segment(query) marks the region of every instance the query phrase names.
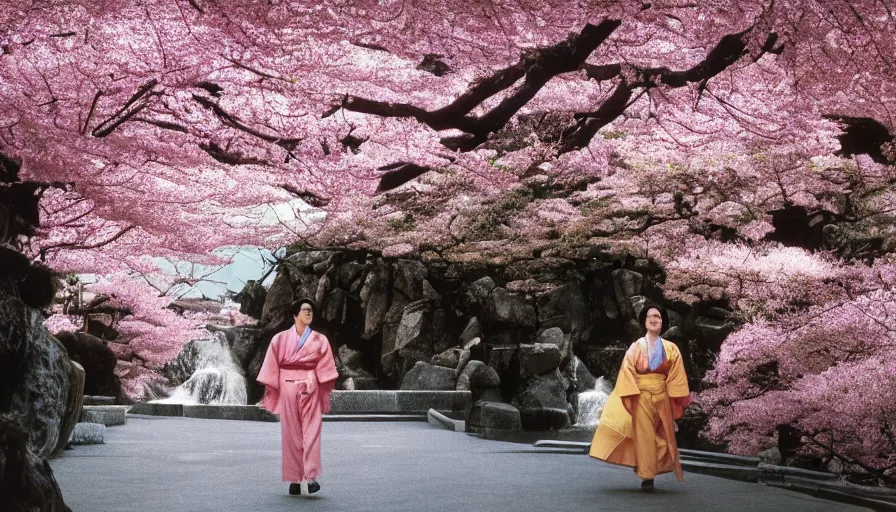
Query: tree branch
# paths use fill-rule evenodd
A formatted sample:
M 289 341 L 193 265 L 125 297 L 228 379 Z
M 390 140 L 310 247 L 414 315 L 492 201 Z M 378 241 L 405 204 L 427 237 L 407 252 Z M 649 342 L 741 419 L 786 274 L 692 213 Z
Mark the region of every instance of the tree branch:
M 264 133 L 247 125 L 241 121 L 235 116 L 229 113 L 222 108 L 214 101 L 208 98 L 196 94 L 192 94 L 193 99 L 203 106 L 209 109 L 226 125 L 246 133 L 267 142 L 273 143 L 286 150 L 290 158 L 295 158 L 292 152 L 302 140 L 301 138 L 289 139 L 274 135 Z
M 519 62 L 494 74 L 490 77 L 477 82 L 451 104 L 432 112 L 409 104 L 376 101 L 347 95 L 342 101 L 341 107 L 351 111 L 376 115 L 382 117 L 412 117 L 436 130 L 458 129 L 466 133 L 464 137 L 443 139 L 442 143 L 447 147 L 464 151 L 472 150 L 487 140 L 489 134 L 499 130 L 555 76 L 578 69 L 583 65 L 588 56 L 610 36 L 622 23 L 618 20 L 606 20 L 597 25 L 587 24 L 580 33 L 556 45 L 535 50 L 522 56 Z M 489 98 L 513 85 L 522 78 L 526 78 L 521 85 L 482 117 L 469 117 L 469 112 Z M 336 111 L 331 109 L 329 115 Z
M 146 83 L 117 111 L 110 117 L 104 121 L 92 131 L 92 135 L 99 138 L 107 136 L 123 123 L 138 113 L 147 106 L 149 97 L 160 94 L 150 92 L 159 83 L 155 78 Z

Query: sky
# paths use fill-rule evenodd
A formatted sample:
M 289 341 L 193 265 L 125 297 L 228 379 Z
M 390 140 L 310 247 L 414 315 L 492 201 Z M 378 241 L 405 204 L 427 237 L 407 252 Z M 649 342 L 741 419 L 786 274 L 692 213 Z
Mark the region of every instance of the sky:
M 230 291 L 235 293 L 241 291 L 248 280 L 258 280 L 270 267 L 269 261 L 273 259 L 270 251 L 264 248 L 252 247 L 229 247 L 220 249 L 215 253 L 226 254 L 234 254 L 232 263 L 215 271 L 215 267 L 201 267 L 197 265 L 191 275 L 199 276 L 208 274 L 206 279 L 190 289 L 184 288 L 170 294 L 173 297 L 182 299 L 206 297 L 212 299 L 216 299 Z M 161 270 L 167 273 L 174 273 L 175 266 L 168 260 L 156 260 Z M 268 286 L 276 275 L 272 272 L 263 283 Z M 183 267 L 184 263 L 180 263 L 182 274 L 190 274 L 189 267 Z

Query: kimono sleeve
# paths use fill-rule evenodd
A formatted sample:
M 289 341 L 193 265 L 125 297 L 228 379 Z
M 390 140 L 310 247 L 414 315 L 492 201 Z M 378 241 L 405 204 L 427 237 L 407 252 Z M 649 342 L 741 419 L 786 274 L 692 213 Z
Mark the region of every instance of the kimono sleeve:
M 670 359 L 671 367 L 667 375 L 666 382 L 667 391 L 670 401 L 673 419 L 677 419 L 681 417 L 688 406 L 690 402 L 690 393 L 681 353 L 675 345 L 670 342 Z
M 315 371 L 319 386 L 319 394 L 321 409 L 322 413 L 328 413 L 330 409 L 330 395 L 335 387 L 338 375 L 332 350 L 328 340 L 325 336 L 321 335 L 321 351 Z
M 280 368 L 276 349 L 279 339 L 279 333 L 270 343 L 263 363 L 256 380 L 265 385 L 265 391 L 262 404 L 264 408 L 274 413 L 279 413 L 279 396 Z

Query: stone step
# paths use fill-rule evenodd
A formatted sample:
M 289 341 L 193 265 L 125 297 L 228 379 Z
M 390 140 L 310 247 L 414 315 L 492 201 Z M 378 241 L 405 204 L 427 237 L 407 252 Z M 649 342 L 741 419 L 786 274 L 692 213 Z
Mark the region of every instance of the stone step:
M 103 444 L 106 426 L 99 423 L 92 423 L 82 422 L 75 425 L 69 440 L 72 445 L 80 445 Z
M 82 404 L 94 406 L 95 405 L 115 405 L 116 398 L 111 396 L 88 395 L 84 395 Z
M 128 414 L 134 414 L 160 416 L 174 416 L 179 417 L 184 415 L 182 404 L 153 403 L 151 402 L 143 402 L 135 404 L 129 409 Z
M 83 406 L 79 422 L 92 423 L 97 423 L 109 426 L 123 425 L 126 421 L 126 414 L 129 407 L 116 405 L 101 405 L 99 406 Z

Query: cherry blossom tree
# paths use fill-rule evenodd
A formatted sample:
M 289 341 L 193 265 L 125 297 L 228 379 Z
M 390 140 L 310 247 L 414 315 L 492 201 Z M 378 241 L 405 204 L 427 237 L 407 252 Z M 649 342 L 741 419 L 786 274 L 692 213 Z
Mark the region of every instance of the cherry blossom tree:
M 462 1 L 243 2 L 234 0 L 30 1 L 0 5 L 0 198 L 6 206 L 26 195 L 37 202 L 38 230 L 0 233 L 2 241 L 60 272 L 88 272 L 116 277 L 119 304 L 132 312 L 133 345 L 145 347 L 150 368 L 169 355 L 194 326 L 165 312 L 165 298 L 117 278 L 125 274 L 154 275 L 156 256 L 202 264 L 224 263 L 211 252 L 224 245 L 282 246 L 298 241 L 311 245 L 364 247 L 389 256 L 419 255 L 425 259 L 587 257 L 595 251 L 613 251 L 658 262 L 668 275 L 663 289 L 674 301 L 725 300 L 747 325 L 725 342 L 704 403 L 714 417 L 710 433 L 744 452 L 767 445 L 770 421 L 796 424 L 814 449 L 881 476 L 890 463 L 876 451 L 851 443 L 832 421 L 837 414 L 866 419 L 861 432 L 870 433 L 884 402 L 843 400 L 848 376 L 887 376 L 872 370 L 891 331 L 872 329 L 876 322 L 886 324 L 886 255 L 893 251 L 896 73 L 896 19 L 890 0 L 595 1 Z M 807 317 L 801 332 L 822 332 L 833 324 L 851 352 L 818 356 L 811 372 L 799 370 L 801 336 L 785 334 Z M 778 358 L 774 389 L 757 398 L 737 399 L 750 385 L 751 371 Z M 759 339 L 747 360 L 735 355 Z M 790 416 L 782 412 L 787 404 L 800 404 Z M 879 345 L 864 345 L 874 330 Z

